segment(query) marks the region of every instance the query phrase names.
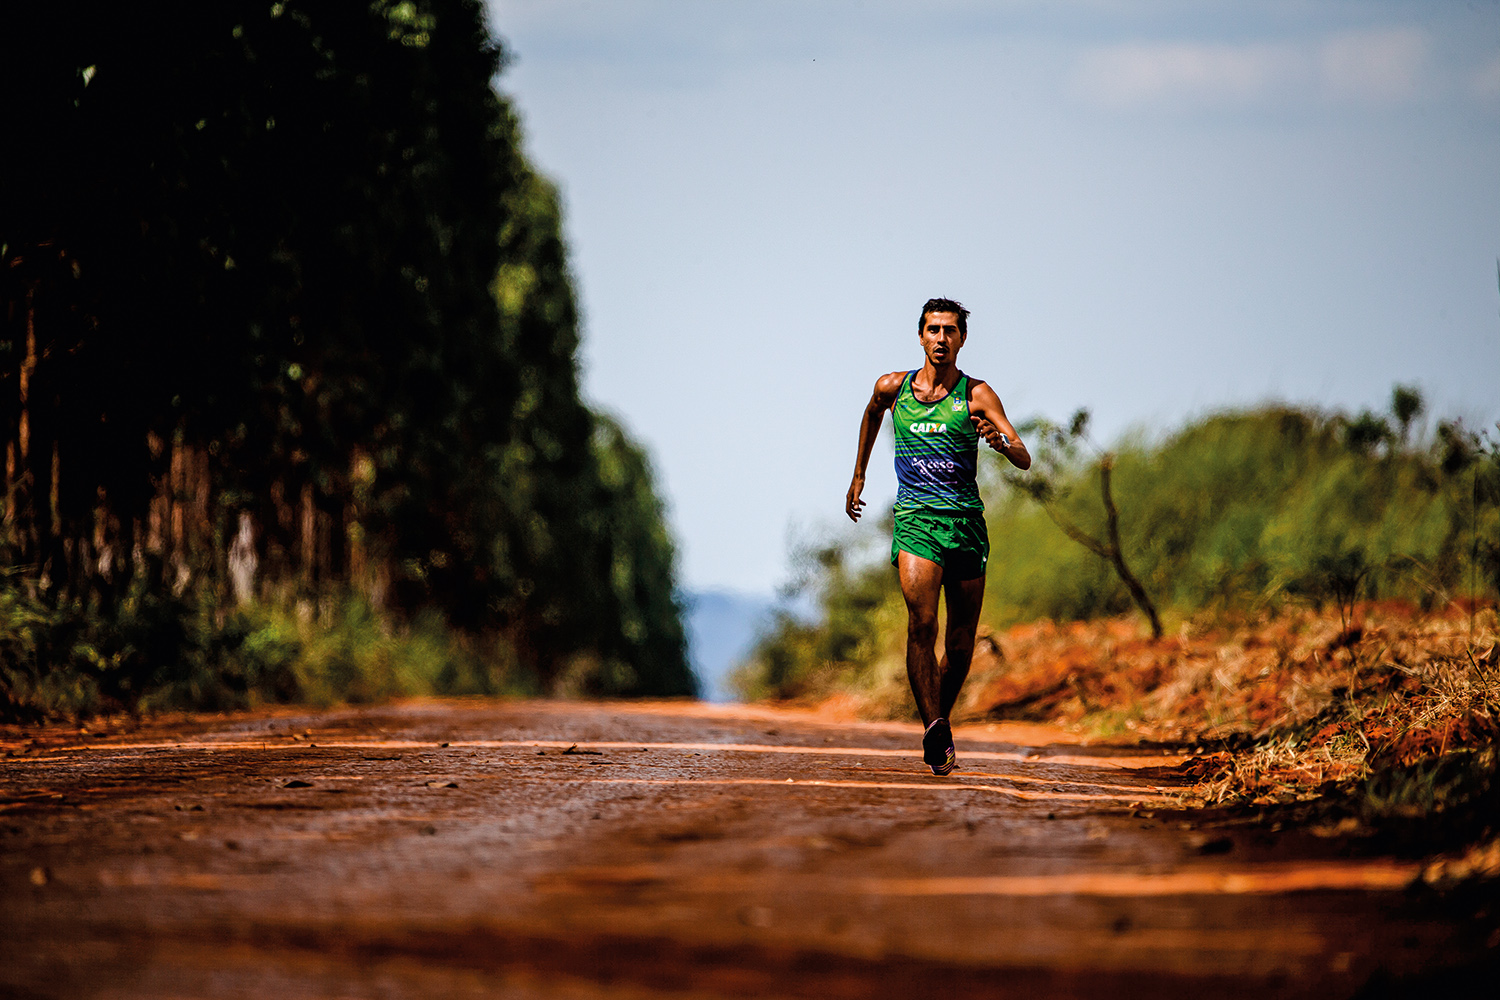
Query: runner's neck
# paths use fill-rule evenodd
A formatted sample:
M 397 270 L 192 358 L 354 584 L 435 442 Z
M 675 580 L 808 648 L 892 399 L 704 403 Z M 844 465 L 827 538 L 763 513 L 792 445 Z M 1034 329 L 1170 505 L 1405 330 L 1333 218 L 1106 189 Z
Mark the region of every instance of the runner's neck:
M 950 395 L 963 373 L 952 362 L 936 367 L 929 360 L 912 376 L 911 387 L 913 395 L 922 403 L 933 403 L 938 402 Z M 942 395 L 935 395 L 940 387 L 942 391 Z

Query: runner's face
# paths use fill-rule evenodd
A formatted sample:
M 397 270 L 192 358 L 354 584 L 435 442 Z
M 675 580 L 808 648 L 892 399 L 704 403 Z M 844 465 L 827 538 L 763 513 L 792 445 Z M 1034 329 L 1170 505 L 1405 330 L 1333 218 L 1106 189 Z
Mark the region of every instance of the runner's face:
M 925 315 L 923 327 L 919 335 L 919 340 L 928 359 L 935 366 L 954 363 L 957 355 L 965 340 L 965 335 L 959 331 L 957 314 L 950 312 L 930 312 Z

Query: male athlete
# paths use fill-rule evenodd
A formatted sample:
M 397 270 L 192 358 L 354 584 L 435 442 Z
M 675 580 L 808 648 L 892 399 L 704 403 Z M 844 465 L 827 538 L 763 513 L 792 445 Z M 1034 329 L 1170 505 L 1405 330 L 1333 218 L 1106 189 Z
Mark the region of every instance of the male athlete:
M 909 372 L 894 372 L 878 379 L 863 415 L 854 475 L 846 497 L 846 512 L 853 521 L 860 519 L 866 467 L 886 410 L 893 414 L 898 487 L 892 555 L 909 615 L 906 661 L 909 679 L 924 726 L 923 754 L 934 775 L 949 775 L 957 761 L 948 717 L 970 668 L 990 546 L 976 479 L 977 442 L 981 436 L 1020 470 L 1029 469 L 1031 458 L 993 390 L 984 382 L 970 378 L 956 367 L 957 356 L 966 339 L 968 310 L 954 300 L 934 297 L 924 305 L 919 322 L 919 342 L 926 356 L 922 368 Z M 945 657 L 939 662 L 935 654 L 940 590 L 946 594 Z

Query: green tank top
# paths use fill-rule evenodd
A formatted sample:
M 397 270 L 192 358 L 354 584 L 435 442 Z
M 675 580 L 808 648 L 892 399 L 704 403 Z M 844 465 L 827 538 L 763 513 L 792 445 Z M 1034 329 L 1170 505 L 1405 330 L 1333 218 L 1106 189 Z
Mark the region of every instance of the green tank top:
M 968 400 L 969 378 L 962 374 L 948 395 L 933 403 L 923 403 L 916 399 L 912 389 L 914 370 L 905 377 L 892 408 L 895 436 L 895 464 L 898 481 L 898 491 L 894 509 L 898 511 L 924 508 L 942 510 L 983 511 L 984 507 L 976 483 L 978 432 L 970 421 Z

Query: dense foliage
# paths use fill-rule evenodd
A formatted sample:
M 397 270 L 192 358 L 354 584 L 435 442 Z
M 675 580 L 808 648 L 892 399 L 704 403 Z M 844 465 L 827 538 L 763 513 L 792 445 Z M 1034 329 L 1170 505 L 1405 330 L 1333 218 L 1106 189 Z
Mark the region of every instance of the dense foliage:
M 110 4 L 95 2 L 13 5 L 0 36 L 5 156 L 0 157 L 0 437 L 7 449 L 2 548 L 16 605 L 43 619 L 103 632 L 165 601 L 213 626 L 232 607 L 296 609 L 303 620 L 344 621 L 351 597 L 387 629 L 435 615 L 519 664 L 538 686 L 612 693 L 692 691 L 673 585 L 673 552 L 644 458 L 619 427 L 581 404 L 576 377 L 577 319 L 555 191 L 525 161 L 515 112 L 490 84 L 504 62 L 476 0 L 328 4 L 260 2 Z M 89 660 L 72 640 L 8 645 L 2 669 L 22 687 Z M 174 649 L 213 647 L 213 641 L 164 643 L 140 671 L 170 669 Z M 135 675 L 111 686 L 127 705 L 151 680 Z
M 1500 445 L 1451 421 L 1424 438 L 1413 429 L 1422 402 L 1412 389 L 1397 388 L 1390 416 L 1365 412 L 1357 416 L 1281 407 L 1217 414 L 1193 422 L 1162 441 L 1128 440 L 1113 453 L 1113 488 L 1125 556 L 1155 602 L 1177 620 L 1203 611 L 1272 609 L 1289 601 L 1347 606 L 1357 599 L 1400 598 L 1431 608 L 1459 598 L 1494 599 L 1500 592 Z M 1100 455 L 1084 439 L 1038 421 L 1025 430 L 1039 455 L 1030 476 L 1046 478 L 1046 490 L 1022 489 L 993 455 L 981 464 L 992 548 L 983 621 L 996 629 L 1034 619 L 1079 620 L 1132 611 L 1132 601 L 1111 564 L 1069 538 L 1053 519 L 1060 518 L 1098 536 L 1104 520 L 1099 488 Z M 883 559 L 861 562 L 847 541 L 836 541 L 808 552 L 810 571 L 803 582 L 820 610 L 812 623 L 787 616 L 764 638 L 739 677 L 749 694 L 794 694 L 826 687 L 827 678 L 854 678 L 901 642 L 906 620 L 894 574 Z

